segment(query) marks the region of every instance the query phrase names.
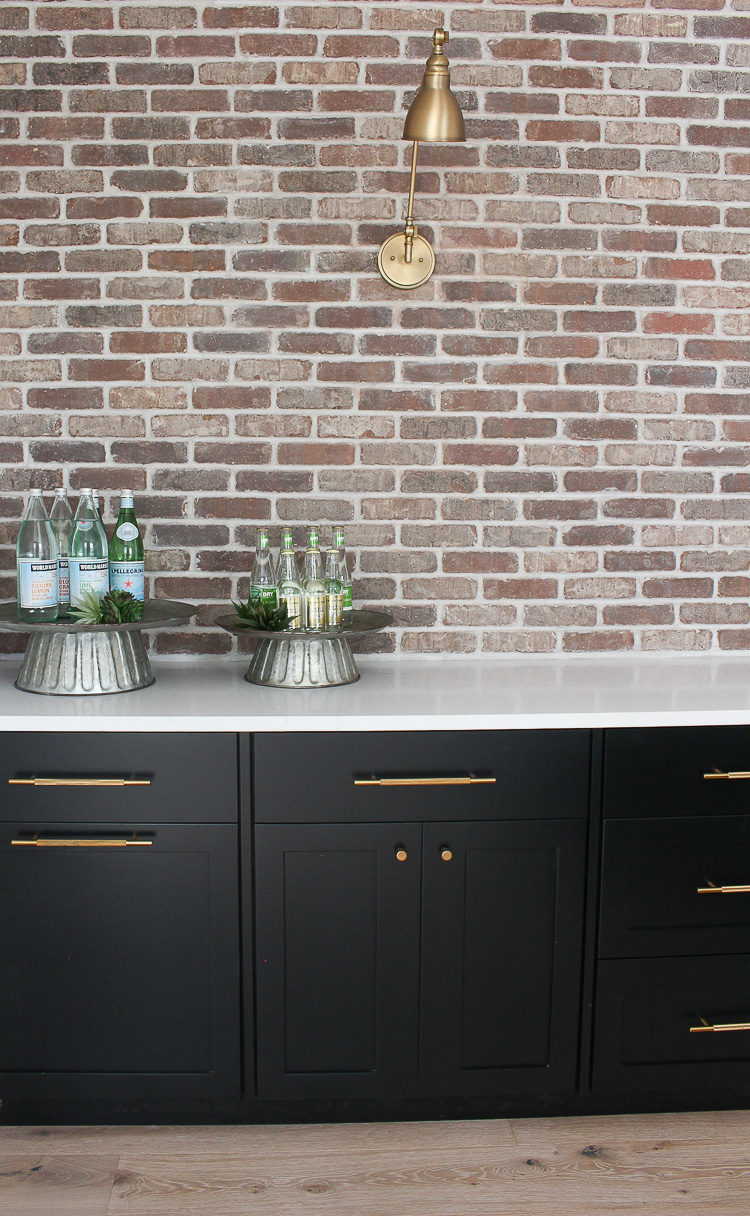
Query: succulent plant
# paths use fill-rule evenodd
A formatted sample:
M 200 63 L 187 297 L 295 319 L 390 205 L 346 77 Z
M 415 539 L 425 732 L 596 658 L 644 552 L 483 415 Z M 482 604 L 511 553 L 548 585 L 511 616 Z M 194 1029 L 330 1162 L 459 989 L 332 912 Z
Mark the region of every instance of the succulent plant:
M 290 621 L 286 604 L 276 607 L 272 607 L 257 600 L 248 599 L 246 604 L 232 600 L 240 626 L 263 631 L 276 632 L 288 629 L 294 622 Z
M 134 597 L 129 591 L 116 589 L 110 591 L 101 598 L 102 624 L 122 624 L 135 622 L 141 619 L 144 607 L 143 602 Z
M 143 603 L 128 592 L 120 590 L 113 590 L 100 597 L 91 591 L 84 592 L 75 607 L 71 609 L 70 614 L 80 625 L 114 625 L 134 622 L 140 619 L 143 613 Z

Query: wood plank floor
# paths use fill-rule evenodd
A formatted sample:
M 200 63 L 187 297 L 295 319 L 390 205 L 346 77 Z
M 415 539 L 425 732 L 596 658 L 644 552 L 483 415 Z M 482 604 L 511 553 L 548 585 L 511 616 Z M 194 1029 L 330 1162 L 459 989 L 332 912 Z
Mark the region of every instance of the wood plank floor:
M 750 1111 L 632 1116 L 425 1123 L 215 1127 L 0 1127 L 0 1216 L 445 1216 L 616 1216 L 633 1211 L 653 1216 L 747 1216 L 750 1211 Z

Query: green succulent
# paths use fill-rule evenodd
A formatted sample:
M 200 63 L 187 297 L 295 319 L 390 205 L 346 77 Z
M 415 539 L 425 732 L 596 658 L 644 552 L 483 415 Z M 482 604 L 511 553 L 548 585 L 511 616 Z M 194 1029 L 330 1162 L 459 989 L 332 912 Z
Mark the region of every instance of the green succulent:
M 143 616 L 143 603 L 132 596 L 130 592 L 119 590 L 113 590 L 100 597 L 91 591 L 83 592 L 76 607 L 71 609 L 70 614 L 80 625 L 114 625 L 135 622 Z
M 257 630 L 273 632 L 287 630 L 294 622 L 290 620 L 286 604 L 276 607 L 272 607 L 257 600 L 248 599 L 246 604 L 236 601 L 232 601 L 240 626 Z
M 102 624 L 122 624 L 135 622 L 141 619 L 144 607 L 143 603 L 127 591 L 114 589 L 110 591 L 101 598 Z

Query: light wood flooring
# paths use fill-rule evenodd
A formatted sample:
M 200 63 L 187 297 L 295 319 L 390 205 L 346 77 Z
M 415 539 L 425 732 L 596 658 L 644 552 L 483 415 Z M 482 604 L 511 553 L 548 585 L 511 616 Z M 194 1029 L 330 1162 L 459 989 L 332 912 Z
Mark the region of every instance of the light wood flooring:
M 219 1127 L 0 1127 L 0 1216 L 419 1216 L 613 1216 L 631 1212 L 652 1216 L 690 1216 L 715 1212 L 727 1216 L 750 1216 L 750 1111 L 573 1118 L 414 1123 Z

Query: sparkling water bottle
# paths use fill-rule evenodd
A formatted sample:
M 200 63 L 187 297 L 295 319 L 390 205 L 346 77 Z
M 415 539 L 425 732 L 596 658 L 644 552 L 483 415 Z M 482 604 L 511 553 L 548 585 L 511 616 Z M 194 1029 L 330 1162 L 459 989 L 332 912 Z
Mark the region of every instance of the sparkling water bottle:
M 63 617 L 67 615 L 70 605 L 69 572 L 69 559 L 70 544 L 73 528 L 73 514 L 65 489 L 56 489 L 54 502 L 50 512 L 50 523 L 56 540 L 58 553 L 58 616 Z
M 123 490 L 121 497 L 120 511 L 109 546 L 109 573 L 111 589 L 127 591 L 143 603 L 145 597 L 144 578 L 144 548 L 141 534 L 134 511 L 133 491 Z
M 109 591 L 109 566 L 107 537 L 93 498 L 93 490 L 82 490 L 75 517 L 73 533 L 71 539 L 69 560 L 70 582 L 70 607 L 77 607 L 83 594 L 89 591 L 100 598 Z
M 17 599 L 19 620 L 27 622 L 54 622 L 58 615 L 58 558 L 56 541 L 43 500 L 41 490 L 32 490 L 20 528 L 17 544 Z

